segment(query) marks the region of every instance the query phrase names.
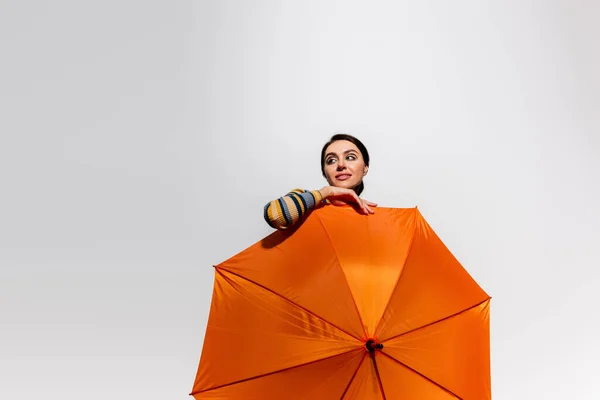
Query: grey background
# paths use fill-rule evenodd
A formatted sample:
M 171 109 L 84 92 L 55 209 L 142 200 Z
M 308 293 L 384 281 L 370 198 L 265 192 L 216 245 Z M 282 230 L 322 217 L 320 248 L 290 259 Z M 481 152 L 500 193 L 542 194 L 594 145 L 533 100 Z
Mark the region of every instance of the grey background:
M 494 399 L 599 399 L 599 295 L 600 113 L 599 3 L 594 1 L 413 2 L 403 1 L 210 1 L 0 2 L 0 398 L 121 399 L 188 399 L 199 358 L 212 288 L 212 266 L 272 232 L 262 220 L 262 205 L 295 187 L 320 188 L 325 184 L 318 167 L 320 147 L 334 131 L 353 133 L 365 142 L 373 157 L 364 197 L 388 207 L 418 207 L 455 255 L 492 297 L 492 378 Z

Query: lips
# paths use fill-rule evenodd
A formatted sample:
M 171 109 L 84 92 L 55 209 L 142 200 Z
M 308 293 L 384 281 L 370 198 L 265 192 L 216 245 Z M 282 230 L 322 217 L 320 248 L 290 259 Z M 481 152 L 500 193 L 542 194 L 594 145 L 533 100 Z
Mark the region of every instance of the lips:
M 351 176 L 351 174 L 338 174 L 340 175 L 336 175 L 336 179 L 342 181 L 349 179 Z

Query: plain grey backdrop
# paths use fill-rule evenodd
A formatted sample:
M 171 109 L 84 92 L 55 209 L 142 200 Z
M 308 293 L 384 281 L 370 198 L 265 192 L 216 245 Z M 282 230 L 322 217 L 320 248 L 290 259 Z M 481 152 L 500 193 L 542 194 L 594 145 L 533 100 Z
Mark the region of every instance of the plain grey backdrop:
M 491 295 L 493 399 L 500 400 L 600 399 L 599 239 L 600 171 L 600 3 L 596 1 L 275 1 L 87 1 L 0 1 L 0 399 L 188 399 L 201 350 L 212 288 L 213 266 L 272 232 L 262 220 L 262 205 L 296 187 L 316 189 L 326 185 L 319 171 L 319 148 L 334 132 L 347 132 L 362 138 L 372 155 L 364 197 L 386 207 L 417 207 L 480 285 Z

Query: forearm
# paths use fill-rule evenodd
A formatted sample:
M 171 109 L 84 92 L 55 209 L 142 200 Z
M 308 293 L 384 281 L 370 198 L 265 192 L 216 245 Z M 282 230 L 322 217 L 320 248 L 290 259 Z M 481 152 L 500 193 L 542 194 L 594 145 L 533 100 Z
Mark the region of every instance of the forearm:
M 264 208 L 264 220 L 272 227 L 279 230 L 283 230 L 288 228 L 293 225 L 324 199 L 321 192 L 317 190 L 309 191 L 301 189 L 295 189 L 285 195 L 266 204 Z

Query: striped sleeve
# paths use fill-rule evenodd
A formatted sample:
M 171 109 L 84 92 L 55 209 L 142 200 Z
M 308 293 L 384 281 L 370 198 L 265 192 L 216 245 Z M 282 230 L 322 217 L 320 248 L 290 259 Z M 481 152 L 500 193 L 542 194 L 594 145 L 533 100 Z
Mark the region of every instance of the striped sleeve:
M 294 224 L 304 216 L 309 211 L 315 207 L 315 205 L 322 201 L 322 194 L 317 190 L 310 191 L 302 189 L 294 189 L 285 195 L 277 199 L 271 201 L 264 206 L 264 220 L 273 228 L 281 230 L 286 229 Z

